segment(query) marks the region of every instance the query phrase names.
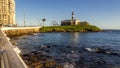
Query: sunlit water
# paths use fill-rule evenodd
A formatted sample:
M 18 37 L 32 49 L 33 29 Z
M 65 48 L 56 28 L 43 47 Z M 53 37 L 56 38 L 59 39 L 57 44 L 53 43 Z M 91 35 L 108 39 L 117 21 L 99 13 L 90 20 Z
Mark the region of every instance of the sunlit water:
M 40 50 L 41 50 L 40 47 L 43 46 L 56 46 L 58 47 L 54 47 L 47 49 L 47 50 L 51 51 L 48 53 L 46 52 L 47 55 L 53 56 L 55 60 L 59 63 L 63 64 L 65 68 L 66 65 L 66 68 L 70 66 L 68 65 L 73 65 L 70 67 L 76 68 L 83 67 L 81 68 L 90 67 L 95 67 L 99 68 L 103 67 L 108 68 L 116 67 L 120 66 L 120 47 L 120 31 L 118 30 L 108 30 L 110 31 L 102 32 L 89 32 L 81 33 L 77 32 L 69 33 L 70 32 L 63 33 L 65 32 L 57 33 L 40 33 L 33 35 L 29 35 L 23 36 L 16 38 L 16 42 L 17 42 L 19 47 L 22 51 L 23 52 L 30 52 L 37 49 Z M 100 48 L 109 51 L 112 53 L 116 53 L 115 54 L 97 53 L 90 52 L 84 49 L 86 48 L 91 48 L 89 49 Z

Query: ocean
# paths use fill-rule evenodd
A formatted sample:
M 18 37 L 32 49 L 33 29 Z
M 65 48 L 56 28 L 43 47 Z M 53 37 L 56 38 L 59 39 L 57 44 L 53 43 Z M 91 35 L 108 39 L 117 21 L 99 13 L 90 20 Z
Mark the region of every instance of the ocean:
M 46 57 L 49 61 L 53 60 L 57 63 L 63 66 L 63 68 L 102 68 L 100 67 L 107 68 L 115 68 L 113 67 L 120 68 L 120 61 L 120 30 L 106 30 L 102 32 L 82 32 L 84 33 L 78 32 L 62 32 L 44 33 L 39 33 L 31 35 L 26 35 L 18 37 L 12 38 L 17 41 L 17 45 L 21 50 L 22 51 L 21 54 L 40 52 L 42 52 L 42 54 L 52 57 L 52 59 L 47 57 Z M 38 54 L 37 56 L 39 56 Z

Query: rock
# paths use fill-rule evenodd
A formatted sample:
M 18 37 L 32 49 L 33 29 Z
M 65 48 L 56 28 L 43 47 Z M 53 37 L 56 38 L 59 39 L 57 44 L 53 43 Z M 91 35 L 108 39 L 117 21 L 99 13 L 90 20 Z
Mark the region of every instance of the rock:
M 48 45 L 45 47 L 50 48 L 53 46 Z
M 46 58 L 54 58 L 52 56 L 46 55 Z
M 106 53 L 106 50 L 105 49 L 97 48 L 85 48 L 86 50 L 90 52 L 101 53 Z
M 75 53 L 75 51 L 71 51 L 71 53 Z
M 63 49 L 59 48 L 61 49 L 57 49 L 61 51 Z
M 59 47 L 56 45 L 51 45 L 54 47 Z
M 38 52 L 37 51 L 33 51 L 32 50 L 31 55 L 38 55 Z
M 30 54 L 23 54 L 22 57 L 26 57 L 30 56 Z
M 95 48 L 86 48 L 84 49 L 90 52 L 94 52 L 99 51 Z
M 64 68 L 74 68 L 74 65 L 72 63 L 68 63 L 68 62 L 64 64 L 63 67 Z
M 51 62 L 47 62 L 45 63 L 45 67 L 49 67 L 49 68 L 53 67 L 56 63 L 55 61 L 49 61 Z
M 114 52 L 107 51 L 104 53 L 112 55 L 118 55 L 119 57 L 118 53 Z
M 39 48 L 43 48 L 46 49 L 48 47 L 44 45 L 43 45 Z
M 36 51 L 39 53 L 43 53 L 43 51 Z
M 105 53 L 107 51 L 105 49 L 97 48 L 96 52 L 99 53 Z
M 72 46 L 66 46 L 66 48 L 72 48 Z
M 105 61 L 104 60 L 100 60 L 96 62 L 100 64 L 105 64 Z
M 35 57 L 35 56 L 31 56 L 30 59 L 30 61 L 35 62 L 39 60 Z
M 56 68 L 63 68 L 63 66 L 61 65 L 57 65 Z
M 111 52 L 109 51 L 104 52 L 107 54 L 111 54 Z
M 50 51 L 49 50 L 45 50 L 45 52 L 49 53 Z
M 74 50 L 70 51 L 70 53 L 77 53 L 79 51 L 75 51 Z

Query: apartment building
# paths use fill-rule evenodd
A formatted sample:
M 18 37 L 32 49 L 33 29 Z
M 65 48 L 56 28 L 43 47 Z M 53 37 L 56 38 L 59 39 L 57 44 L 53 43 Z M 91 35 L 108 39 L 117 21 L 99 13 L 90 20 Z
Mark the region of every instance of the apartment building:
M 16 24 L 15 21 L 15 1 L 13 0 L 0 0 L 0 24 L 5 25 L 15 25 Z

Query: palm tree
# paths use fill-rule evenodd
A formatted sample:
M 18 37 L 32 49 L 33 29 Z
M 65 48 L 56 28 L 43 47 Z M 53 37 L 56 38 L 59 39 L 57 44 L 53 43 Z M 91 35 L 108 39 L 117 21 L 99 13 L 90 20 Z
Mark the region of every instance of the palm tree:
M 43 28 L 44 27 L 44 23 L 46 20 L 44 17 L 42 20 L 43 24 Z

